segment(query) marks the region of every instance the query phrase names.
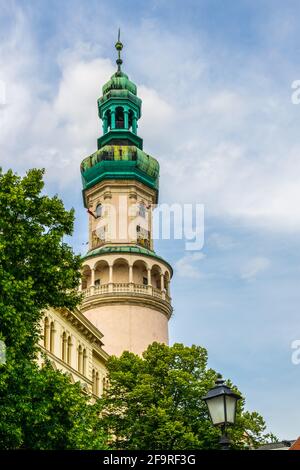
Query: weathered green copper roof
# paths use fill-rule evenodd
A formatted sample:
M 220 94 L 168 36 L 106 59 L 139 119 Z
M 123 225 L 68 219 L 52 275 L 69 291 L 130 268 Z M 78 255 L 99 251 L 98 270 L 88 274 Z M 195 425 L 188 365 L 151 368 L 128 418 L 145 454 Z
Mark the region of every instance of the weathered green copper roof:
M 121 71 L 117 71 L 117 72 L 113 74 L 108 82 L 103 85 L 102 90 L 103 96 L 107 93 L 112 90 L 127 90 L 133 94 L 133 95 L 137 95 L 137 88 L 135 84 L 129 80 L 128 76 L 123 72 Z
M 108 145 L 110 142 L 110 145 L 115 145 L 113 141 L 123 141 L 122 144 L 126 141 L 129 143 L 126 145 L 132 145 L 137 147 L 141 150 L 143 150 L 143 140 L 137 135 L 125 129 L 117 129 L 112 131 L 109 131 L 97 139 L 97 146 L 99 151 L 103 147 Z
M 136 96 L 137 92 L 137 89 L 135 84 L 129 80 L 128 76 L 121 70 L 121 66 L 123 62 L 121 58 L 121 52 L 123 48 L 123 44 L 120 40 L 120 28 L 118 34 L 118 39 L 115 45 L 115 47 L 118 53 L 118 57 L 116 61 L 118 68 L 117 72 L 113 74 L 110 80 L 103 86 L 102 90 L 104 95 L 112 90 L 127 90 Z
M 106 246 L 94 249 L 88 252 L 84 255 L 82 257 L 83 260 L 87 259 L 91 257 L 98 256 L 103 254 L 114 253 L 130 253 L 139 254 L 151 257 L 156 259 L 168 265 L 172 275 L 173 274 L 173 270 L 170 264 L 161 257 L 156 254 L 153 250 L 146 249 L 146 248 L 134 245 L 126 245 L 124 246 Z
M 130 146 L 106 145 L 94 153 L 83 160 L 81 164 L 81 172 L 82 176 L 83 190 L 88 189 L 104 179 L 135 179 L 143 183 L 153 189 L 158 190 L 159 178 L 159 165 L 158 161 L 135 146 Z

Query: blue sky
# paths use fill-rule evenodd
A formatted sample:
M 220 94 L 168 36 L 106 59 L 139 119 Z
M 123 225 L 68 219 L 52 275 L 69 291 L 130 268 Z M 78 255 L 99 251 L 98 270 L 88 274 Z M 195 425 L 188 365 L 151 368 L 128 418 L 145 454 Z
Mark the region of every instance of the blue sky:
M 291 103 L 291 83 L 300 78 L 298 21 L 300 6 L 298 1 L 257 0 L 113 1 L 0 1 L 0 81 L 5 84 L 5 103 L 0 103 L 0 165 L 22 173 L 32 166 L 46 167 L 46 191 L 51 194 L 58 193 L 68 207 L 75 207 L 77 216 L 74 236 L 71 241 L 76 251 L 81 251 L 87 238 L 87 217 L 82 205 L 79 166 L 81 160 L 96 149 L 96 139 L 101 133 L 96 104 L 103 84 L 115 70 L 115 52 L 113 46 L 120 25 L 124 44 L 124 69 L 138 86 L 138 91 L 143 101 L 143 115 L 138 132 L 144 139 L 144 148 L 159 160 L 161 165 L 160 202 L 199 203 L 205 205 L 205 241 L 201 256 L 186 252 L 182 241 L 156 241 L 156 250 L 176 268 L 171 291 L 175 312 L 170 324 L 171 341 L 200 344 L 208 349 L 210 365 L 234 381 L 246 396 L 248 409 L 257 409 L 267 420 L 268 428 L 282 438 L 296 438 L 300 433 L 299 389 L 300 385 L 300 367 L 291 363 L 291 342 L 300 338 L 300 239 L 300 140 L 299 135 L 300 107 Z

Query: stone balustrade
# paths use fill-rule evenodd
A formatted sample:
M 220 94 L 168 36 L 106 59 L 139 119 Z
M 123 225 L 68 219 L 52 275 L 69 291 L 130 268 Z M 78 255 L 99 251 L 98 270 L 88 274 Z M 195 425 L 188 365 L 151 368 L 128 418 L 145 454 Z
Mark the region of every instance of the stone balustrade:
M 147 285 L 132 283 L 110 283 L 97 286 L 92 286 L 86 289 L 82 290 L 85 299 L 92 296 L 98 296 L 110 294 L 114 293 L 119 294 L 126 293 L 131 294 L 131 293 L 144 295 L 148 296 L 152 296 L 166 301 L 170 304 L 171 299 L 164 289 L 162 290 L 155 288 L 151 285 Z

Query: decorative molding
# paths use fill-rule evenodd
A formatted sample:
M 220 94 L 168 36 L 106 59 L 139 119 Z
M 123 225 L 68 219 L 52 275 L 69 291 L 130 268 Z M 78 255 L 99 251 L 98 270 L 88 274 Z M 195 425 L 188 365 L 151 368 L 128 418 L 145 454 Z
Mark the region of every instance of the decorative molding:
M 104 294 L 96 294 L 85 298 L 81 306 L 81 310 L 84 312 L 103 305 L 107 306 L 108 305 L 119 304 L 136 305 L 144 307 L 153 309 L 159 312 L 164 315 L 169 319 L 172 315 L 173 309 L 171 305 L 168 301 L 155 297 L 151 295 L 133 292 L 111 292 Z

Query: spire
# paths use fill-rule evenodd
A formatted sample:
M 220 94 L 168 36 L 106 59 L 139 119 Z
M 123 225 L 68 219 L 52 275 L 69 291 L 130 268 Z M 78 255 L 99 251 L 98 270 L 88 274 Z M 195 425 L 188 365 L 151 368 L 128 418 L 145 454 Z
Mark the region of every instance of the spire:
M 116 61 L 118 68 L 117 74 L 121 74 L 121 66 L 123 62 L 121 58 L 121 52 L 123 48 L 123 45 L 121 41 L 120 40 L 120 29 L 119 27 L 118 34 L 118 39 L 115 45 L 115 47 L 118 52 L 118 57 Z

